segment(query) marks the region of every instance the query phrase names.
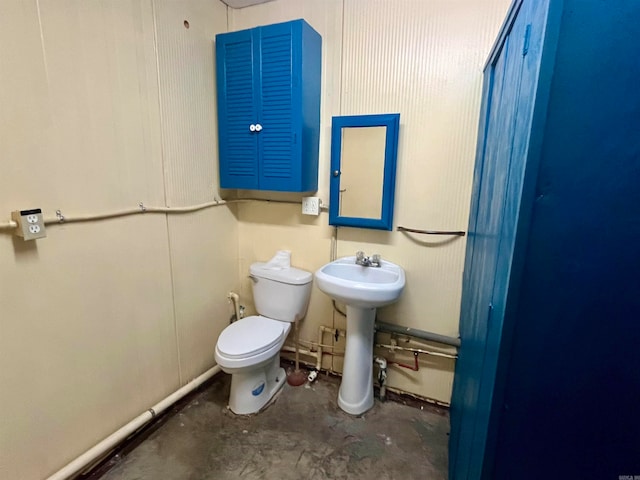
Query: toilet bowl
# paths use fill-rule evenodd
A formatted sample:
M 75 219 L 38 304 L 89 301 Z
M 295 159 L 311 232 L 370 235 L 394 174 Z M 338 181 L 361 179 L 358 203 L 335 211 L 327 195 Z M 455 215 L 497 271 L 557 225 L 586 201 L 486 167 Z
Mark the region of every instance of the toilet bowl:
M 232 382 L 229 403 L 231 410 L 238 414 L 247 414 L 256 412 L 265 405 L 286 382 L 286 375 L 284 369 L 280 367 L 280 361 L 279 352 L 291 328 L 291 324 L 274 320 L 260 316 L 250 316 L 233 323 L 222 332 L 216 345 L 215 356 L 218 365 L 227 373 L 232 374 Z
M 225 328 L 218 338 L 215 350 L 215 359 L 223 371 L 232 375 L 229 407 L 235 414 L 247 414 L 256 413 L 267 404 L 286 382 L 286 375 L 284 369 L 280 367 L 280 351 L 291 329 L 291 323 L 302 319 L 306 313 L 311 290 L 312 273 L 294 268 L 270 268 L 268 264 L 258 262 L 251 265 L 250 270 L 253 286 L 254 302 L 259 315 L 250 316 L 237 321 Z

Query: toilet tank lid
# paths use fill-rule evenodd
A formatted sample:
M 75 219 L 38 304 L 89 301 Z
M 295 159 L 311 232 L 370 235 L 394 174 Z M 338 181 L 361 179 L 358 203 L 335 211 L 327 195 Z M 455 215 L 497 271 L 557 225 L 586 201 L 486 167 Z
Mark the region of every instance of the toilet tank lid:
M 296 285 L 301 285 L 309 283 L 312 281 L 312 273 L 307 271 L 292 267 L 280 269 L 269 268 L 265 262 L 255 262 L 250 267 L 250 274 L 256 277 L 268 279 L 284 283 Z

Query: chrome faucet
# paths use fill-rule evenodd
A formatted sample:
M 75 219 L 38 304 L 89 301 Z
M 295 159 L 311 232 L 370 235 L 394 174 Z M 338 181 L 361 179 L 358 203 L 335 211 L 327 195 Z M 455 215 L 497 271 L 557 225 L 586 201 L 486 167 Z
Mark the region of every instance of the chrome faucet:
M 381 257 L 379 254 L 375 254 L 368 258 L 363 251 L 357 251 L 356 254 L 356 259 L 355 263 L 362 266 L 369 267 L 369 266 L 374 267 L 381 267 Z

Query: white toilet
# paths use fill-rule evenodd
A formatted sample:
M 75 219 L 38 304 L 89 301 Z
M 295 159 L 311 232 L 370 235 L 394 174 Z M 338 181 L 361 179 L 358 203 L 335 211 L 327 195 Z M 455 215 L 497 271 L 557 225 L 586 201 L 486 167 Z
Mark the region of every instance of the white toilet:
M 280 367 L 280 351 L 291 328 L 291 323 L 300 320 L 306 315 L 312 286 L 312 273 L 291 267 L 275 269 L 265 263 L 259 262 L 251 265 L 250 272 L 253 283 L 253 294 L 255 306 L 259 315 L 247 317 L 233 323 L 224 329 L 217 342 L 215 352 L 216 361 L 223 371 L 232 375 L 229 407 L 235 414 L 249 414 L 258 412 L 286 382 L 286 375 L 284 369 Z

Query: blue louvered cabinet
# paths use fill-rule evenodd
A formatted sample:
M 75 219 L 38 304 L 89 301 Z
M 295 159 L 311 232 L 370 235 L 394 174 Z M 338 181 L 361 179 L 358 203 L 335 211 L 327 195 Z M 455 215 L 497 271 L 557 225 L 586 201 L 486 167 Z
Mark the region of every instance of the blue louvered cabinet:
M 220 183 L 221 188 L 299 192 L 309 192 L 317 190 L 320 117 L 321 51 L 321 36 L 302 19 L 288 22 L 216 35 L 216 50 Z

